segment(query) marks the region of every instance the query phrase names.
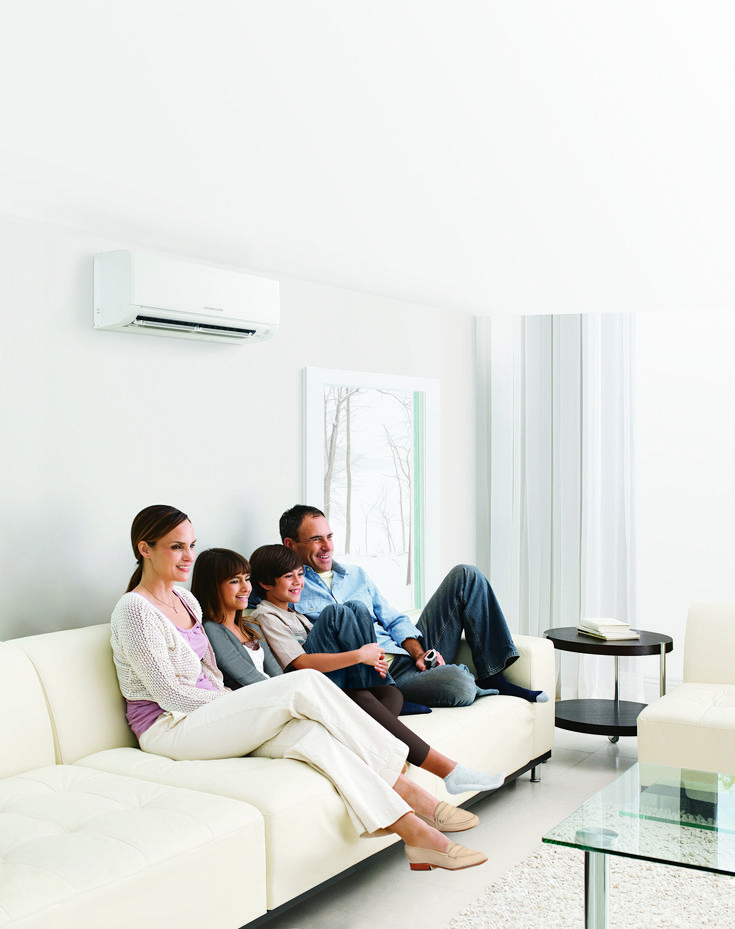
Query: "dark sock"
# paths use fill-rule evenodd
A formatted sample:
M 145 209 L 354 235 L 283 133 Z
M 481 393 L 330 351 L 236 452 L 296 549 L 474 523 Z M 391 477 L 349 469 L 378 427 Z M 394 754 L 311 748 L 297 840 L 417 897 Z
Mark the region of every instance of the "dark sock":
M 515 696 L 533 703 L 541 703 L 548 702 L 549 698 L 545 691 L 539 691 L 529 690 L 506 680 L 501 673 L 497 673 L 477 682 L 479 687 L 486 688 L 494 688 L 498 690 L 501 695 Z

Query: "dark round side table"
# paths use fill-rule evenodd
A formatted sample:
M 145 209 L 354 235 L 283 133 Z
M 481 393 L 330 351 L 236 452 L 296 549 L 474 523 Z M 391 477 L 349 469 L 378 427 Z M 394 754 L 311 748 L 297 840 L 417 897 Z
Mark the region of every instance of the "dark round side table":
M 620 736 L 635 736 L 637 732 L 637 717 L 647 704 L 619 700 L 619 656 L 638 656 L 659 654 L 660 658 L 660 695 L 664 696 L 666 685 L 666 653 L 673 651 L 673 639 L 668 635 L 638 630 L 640 638 L 628 640 L 605 640 L 579 633 L 575 627 L 561 627 L 546 630 L 544 634 L 553 644 L 555 649 L 571 652 L 614 656 L 615 664 L 614 699 L 581 699 L 558 701 L 555 706 L 557 727 L 573 731 L 607 735 L 611 741 L 617 742 Z

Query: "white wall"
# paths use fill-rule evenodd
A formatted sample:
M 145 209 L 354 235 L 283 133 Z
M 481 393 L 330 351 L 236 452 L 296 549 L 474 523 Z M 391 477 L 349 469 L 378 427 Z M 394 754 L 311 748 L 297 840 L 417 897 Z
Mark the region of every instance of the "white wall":
M 442 571 L 458 560 L 474 560 L 473 461 L 472 319 L 468 316 L 312 283 L 283 278 L 281 328 L 274 340 L 246 347 L 98 332 L 92 328 L 92 255 L 98 251 L 138 245 L 61 228 L 0 217 L 0 304 L 4 325 L 0 370 L 2 440 L 0 638 L 105 621 L 134 568 L 128 528 L 135 513 L 150 503 L 168 502 L 190 513 L 201 547 L 225 545 L 248 553 L 259 544 L 276 540 L 279 513 L 301 499 L 301 371 L 306 365 L 435 377 L 441 383 L 441 524 L 434 528 Z
M 673 635 L 675 648 L 668 659 L 668 675 L 671 685 L 681 680 L 685 624 L 689 604 L 695 600 L 735 600 L 735 316 L 730 312 L 702 311 L 696 314 L 679 312 L 638 314 L 637 384 L 636 388 L 638 620 L 641 627 Z M 648 670 L 656 676 L 657 666 Z

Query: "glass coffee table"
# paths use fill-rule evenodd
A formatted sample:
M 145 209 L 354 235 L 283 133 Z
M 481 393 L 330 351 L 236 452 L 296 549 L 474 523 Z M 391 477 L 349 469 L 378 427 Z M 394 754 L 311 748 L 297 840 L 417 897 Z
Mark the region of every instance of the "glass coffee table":
M 578 809 L 543 837 L 543 842 L 584 850 L 585 882 L 585 929 L 606 929 L 608 906 L 608 855 L 614 855 L 735 876 L 735 776 L 646 764 L 637 764 L 588 800 Z

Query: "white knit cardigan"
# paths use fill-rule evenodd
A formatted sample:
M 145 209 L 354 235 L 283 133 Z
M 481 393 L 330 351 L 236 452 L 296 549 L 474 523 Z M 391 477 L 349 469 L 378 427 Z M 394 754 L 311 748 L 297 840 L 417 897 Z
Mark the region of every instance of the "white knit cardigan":
M 210 646 L 201 661 L 173 623 L 149 601 L 138 593 L 124 594 L 114 609 L 111 620 L 111 640 L 114 661 L 122 695 L 129 700 L 150 700 L 156 702 L 165 711 L 187 714 L 200 707 L 219 698 L 227 690 Z M 197 619 L 201 620 L 201 609 L 197 601 L 185 588 L 175 588 L 175 592 L 185 603 Z M 215 686 L 217 690 L 208 690 L 195 687 L 201 671 Z

